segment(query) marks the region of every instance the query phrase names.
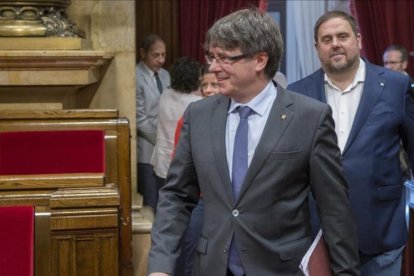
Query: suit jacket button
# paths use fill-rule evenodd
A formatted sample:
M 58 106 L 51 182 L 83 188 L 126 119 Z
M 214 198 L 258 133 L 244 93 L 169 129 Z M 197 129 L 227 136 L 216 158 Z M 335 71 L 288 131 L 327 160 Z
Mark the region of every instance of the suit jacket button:
M 232 215 L 235 217 L 237 217 L 239 215 L 239 211 L 236 209 L 232 211 Z

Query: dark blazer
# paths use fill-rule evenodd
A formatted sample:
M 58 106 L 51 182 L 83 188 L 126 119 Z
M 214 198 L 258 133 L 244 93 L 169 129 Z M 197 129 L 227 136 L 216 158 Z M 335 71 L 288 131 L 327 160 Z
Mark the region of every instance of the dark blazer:
M 400 247 L 407 241 L 407 226 L 405 220 L 405 205 L 404 188 L 399 159 L 400 138 L 408 148 L 408 154 L 412 169 L 414 162 L 414 109 L 413 100 L 407 92 L 408 84 L 408 76 L 366 62 L 366 77 L 360 102 L 350 134 L 342 155 L 343 168 L 348 184 L 351 203 L 358 229 L 359 249 L 366 254 L 376 254 Z M 324 85 L 324 73 L 321 69 L 309 76 L 289 86 L 290 89 L 326 103 Z
M 332 260 L 332 267 L 336 275 L 345 274 L 355 276 L 358 272 L 358 258 L 355 229 L 347 196 L 347 189 L 340 165 L 340 153 L 337 146 L 330 106 L 278 87 L 278 94 L 255 152 L 237 200 L 233 199 L 232 188 L 226 159 L 225 138 L 227 114 L 230 102 L 229 98 L 219 95 L 192 103 L 184 113 L 184 123 L 174 159 L 171 164 L 165 185 L 160 193 L 160 199 L 152 232 L 152 246 L 149 256 L 149 272 L 173 272 L 179 241 L 188 223 L 191 210 L 195 207 L 199 192 L 203 193 L 205 208 L 203 227 L 194 264 L 194 275 L 226 276 L 228 251 L 233 234 L 237 242 L 246 275 L 301 275 L 299 264 L 312 240 L 307 196 L 311 188 L 317 196 L 323 225 Z

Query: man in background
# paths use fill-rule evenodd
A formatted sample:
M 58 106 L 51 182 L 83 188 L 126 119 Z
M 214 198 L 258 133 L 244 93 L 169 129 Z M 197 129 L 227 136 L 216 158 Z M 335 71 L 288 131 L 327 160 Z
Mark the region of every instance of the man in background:
M 331 11 L 320 17 L 314 27 L 315 46 L 323 68 L 287 87 L 292 90 L 327 103 L 332 107 L 338 141 L 342 154 L 343 169 L 349 188 L 349 195 L 358 230 L 359 252 L 362 276 L 380 276 L 400 275 L 401 265 L 401 254 L 407 239 L 407 228 L 405 218 L 405 197 L 399 158 L 400 140 L 408 151 L 411 167 L 414 167 L 414 100 L 407 93 L 409 81 L 407 76 L 369 63 L 360 58 L 361 42 L 362 38 L 355 19 L 350 15 L 342 11 Z
M 410 85 L 411 93 L 414 93 L 414 79 L 405 71 L 408 65 L 408 51 L 403 47 L 399 45 L 389 45 L 384 52 L 383 57 L 383 61 L 384 67 L 395 71 L 400 72 L 410 77 Z M 411 172 L 408 157 L 406 152 L 401 147 L 400 153 L 400 157 L 401 167 L 403 174 L 404 181 L 411 179 Z
M 406 71 L 405 71 L 408 65 L 408 54 L 407 49 L 399 45 L 391 45 L 385 49 L 383 56 L 383 63 L 386 68 L 403 73 L 407 75 L 408 75 Z
M 170 77 L 168 72 L 161 67 L 165 64 L 166 47 L 164 42 L 158 35 L 150 34 L 145 37 L 139 51 L 141 59 L 137 66 L 136 73 L 136 85 L 137 89 L 136 94 L 137 151 L 138 169 L 138 191 L 143 195 L 144 201 L 144 205 L 152 207 L 155 210 L 158 200 L 158 192 L 160 184 L 156 180 L 153 170 L 153 166 L 150 163 L 156 140 L 156 136 L 158 109 L 159 101 L 162 91 L 170 85 Z

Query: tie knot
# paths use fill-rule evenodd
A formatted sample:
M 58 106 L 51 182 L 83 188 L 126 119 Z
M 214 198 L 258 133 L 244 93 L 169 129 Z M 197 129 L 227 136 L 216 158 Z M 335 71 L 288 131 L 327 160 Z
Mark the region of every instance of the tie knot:
M 250 107 L 246 106 L 241 106 L 237 108 L 237 110 L 239 113 L 241 119 L 245 119 L 249 117 L 249 116 L 253 114 L 253 110 Z

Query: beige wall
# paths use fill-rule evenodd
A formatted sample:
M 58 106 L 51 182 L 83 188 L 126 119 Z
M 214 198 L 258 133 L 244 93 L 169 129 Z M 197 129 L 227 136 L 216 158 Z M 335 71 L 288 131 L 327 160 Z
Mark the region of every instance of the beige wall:
M 138 205 L 136 166 L 135 79 L 135 65 L 136 61 L 135 44 L 135 0 L 72 0 L 67 12 L 70 21 L 86 34 L 84 39 L 16 37 L 0 37 L 0 109 L 75 109 L 79 108 L 118 109 L 121 117 L 125 117 L 130 121 L 131 141 L 131 175 L 132 205 Z M 134 224 L 145 230 L 141 234 L 146 242 L 141 239 L 133 244 L 134 251 L 138 250 L 135 257 L 135 275 L 145 275 L 145 268 L 151 223 L 140 214 L 134 214 L 139 217 Z M 138 261 L 136 256 L 141 256 Z M 139 250 L 144 247 L 143 252 Z M 79 45 L 65 47 L 69 45 Z
M 92 50 L 101 50 L 113 56 L 113 58 L 107 67 L 102 68 L 101 81 L 95 85 L 81 89 L 77 101 L 77 106 L 88 103 L 90 108 L 115 108 L 119 110 L 120 115 L 129 119 L 131 130 L 131 155 L 132 185 L 133 205 L 136 192 L 136 152 L 135 94 L 135 1 L 127 0 L 116 0 L 112 1 L 108 0 L 72 0 L 72 3 L 67 12 L 71 21 L 77 24 L 78 28 L 85 32 L 86 39 L 91 40 Z

